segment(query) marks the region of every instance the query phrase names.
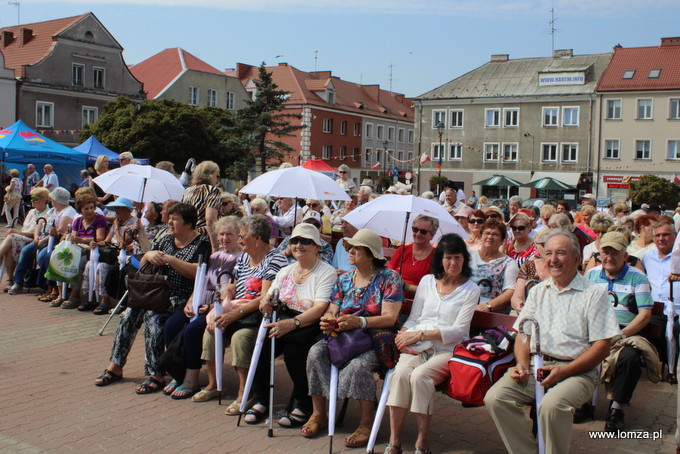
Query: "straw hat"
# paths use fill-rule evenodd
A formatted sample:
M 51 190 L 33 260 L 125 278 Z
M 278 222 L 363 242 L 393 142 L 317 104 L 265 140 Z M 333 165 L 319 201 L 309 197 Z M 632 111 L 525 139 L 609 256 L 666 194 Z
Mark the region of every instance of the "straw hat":
M 382 239 L 377 234 L 370 230 L 366 229 L 360 229 L 351 239 L 343 239 L 343 245 L 347 251 L 348 250 L 356 246 L 365 247 L 369 249 L 374 258 L 381 260 L 386 260 L 383 253 Z
M 318 229 L 314 225 L 307 223 L 299 223 L 294 229 L 290 237 L 291 238 L 304 238 L 311 239 L 314 243 L 320 247 L 322 246 L 320 237 Z

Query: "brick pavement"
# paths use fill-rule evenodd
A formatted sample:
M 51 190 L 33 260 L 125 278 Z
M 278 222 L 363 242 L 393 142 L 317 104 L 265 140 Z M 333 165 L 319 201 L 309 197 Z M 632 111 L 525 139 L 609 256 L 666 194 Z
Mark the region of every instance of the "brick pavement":
M 134 393 L 134 386 L 143 379 L 143 340 L 139 338 L 133 348 L 123 381 L 104 388 L 94 387 L 93 380 L 106 366 L 117 317 L 102 337 L 96 335 L 105 318 L 72 310 L 53 309 L 35 299 L 33 294 L 10 296 L 0 293 L 0 378 L 4 395 L 0 400 L 0 453 L 96 453 L 178 452 L 305 453 L 328 452 L 327 436 L 308 441 L 297 434 L 298 430 L 275 428 L 275 438 L 267 438 L 265 425 L 236 428 L 236 418 L 225 416 L 216 402 L 198 403 L 173 400 L 161 394 L 139 396 Z M 571 452 L 671 453 L 675 450 L 674 440 L 676 389 L 665 383 L 651 384 L 643 377 L 631 407 L 626 413 L 629 430 L 664 430 L 662 441 L 636 440 L 591 441 L 586 431 L 602 429 L 607 405 L 602 391 L 596 414 L 597 421 L 574 427 Z M 504 453 L 503 445 L 485 408 L 465 409 L 458 403 L 441 394 L 436 397 L 435 419 L 432 426 L 432 448 L 435 453 Z M 364 452 L 343 447 L 342 438 L 358 423 L 358 405 L 351 403 L 344 428 L 338 428 L 333 452 Z M 277 364 L 277 409 L 282 408 L 290 392 L 290 381 L 280 360 Z M 235 374 L 228 367 L 225 371 L 226 404 L 235 396 Z M 408 417 L 405 432 L 405 446 L 411 449 L 416 435 L 414 419 Z M 378 441 L 377 452 L 381 452 L 389 436 L 386 416 Z

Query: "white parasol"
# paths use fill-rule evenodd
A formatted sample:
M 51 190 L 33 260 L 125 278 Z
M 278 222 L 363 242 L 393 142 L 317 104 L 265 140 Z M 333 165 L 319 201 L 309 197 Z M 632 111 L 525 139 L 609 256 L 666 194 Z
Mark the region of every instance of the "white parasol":
M 367 447 L 367 453 L 372 453 L 373 451 L 384 413 L 386 408 L 386 403 L 389 396 L 390 383 L 390 377 L 394 372 L 394 368 L 390 368 L 387 372 L 385 376 L 382 389 L 370 435 Z
M 97 269 L 99 262 L 100 253 L 98 247 L 94 247 L 96 248 L 91 249 L 90 256 L 89 270 L 88 277 L 89 281 L 88 296 L 88 303 L 93 302 L 93 296 L 95 296 L 95 281 L 97 273 Z
M 332 449 L 335 426 L 337 400 L 339 375 L 339 369 L 333 364 L 331 364 L 329 399 L 328 429 L 329 443 L 329 453 L 332 453 Z
M 539 409 L 546 390 L 538 378 L 539 371 L 544 365 L 544 363 L 540 348 L 540 334 L 538 322 L 533 318 L 528 317 L 524 319 L 519 327 L 519 334 L 523 336 L 523 340 L 527 338 L 524 329 L 524 324 L 527 322 L 534 324 L 536 352 L 533 356 L 534 368 L 535 390 L 536 412 L 537 439 L 538 443 L 538 450 L 539 454 L 544 454 L 545 450 L 545 443 L 543 437 L 539 416 Z
M 267 172 L 256 178 L 240 190 L 242 193 L 294 198 L 307 198 L 317 200 L 334 200 L 351 201 L 350 197 L 346 193 L 334 180 L 318 172 L 299 167 L 295 167 L 275 170 Z
M 104 192 L 129 199 L 138 202 L 156 202 L 160 203 L 170 200 L 182 200 L 185 189 L 174 174 L 148 165 L 140 165 L 130 164 L 119 168 L 111 170 L 97 177 L 93 180 Z

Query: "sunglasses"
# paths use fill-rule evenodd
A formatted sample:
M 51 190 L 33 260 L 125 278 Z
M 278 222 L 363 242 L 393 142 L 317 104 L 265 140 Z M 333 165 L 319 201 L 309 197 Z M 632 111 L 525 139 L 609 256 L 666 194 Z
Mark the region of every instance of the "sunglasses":
M 225 207 L 223 206 L 227 206 L 233 202 L 222 202 L 222 206 Z
M 425 235 L 432 232 L 430 230 L 415 228 L 416 227 L 412 227 L 412 230 L 413 234 L 416 234 L 420 232 L 420 234 Z
M 500 218 L 500 215 L 496 214 L 489 214 L 488 213 L 487 218 L 492 218 L 496 219 Z
M 313 203 L 306 205 L 313 208 L 315 207 L 317 207 L 320 205 L 317 203 Z
M 514 226 L 514 225 L 510 228 L 514 231 L 523 231 L 527 229 L 527 227 L 525 226 Z
M 304 246 L 308 246 L 312 244 L 313 240 L 308 238 L 304 238 L 296 237 L 295 238 L 291 238 L 289 242 L 291 245 L 295 245 L 300 244 Z
M 339 171 L 340 174 L 346 174 L 349 172 L 345 171 Z
M 472 224 L 477 224 L 481 225 L 485 222 L 484 219 L 478 218 L 472 218 L 467 221 Z

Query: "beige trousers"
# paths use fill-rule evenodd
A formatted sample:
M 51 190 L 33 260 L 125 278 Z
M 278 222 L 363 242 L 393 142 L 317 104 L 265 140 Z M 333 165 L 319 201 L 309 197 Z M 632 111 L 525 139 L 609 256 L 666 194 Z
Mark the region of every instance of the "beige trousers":
M 444 352 L 435 354 L 433 348 L 415 355 L 402 353 L 390 379 L 390 392 L 387 405 L 396 407 L 409 408 L 410 401 L 410 412 L 431 415 L 433 408 L 433 400 L 436 385 L 444 381 L 449 375 L 448 362 L 451 357 L 451 352 Z
M 569 453 L 574 411 L 591 398 L 598 380 L 598 370 L 594 369 L 585 373 L 567 378 L 548 390 L 545 394 L 538 411 L 538 416 L 546 449 L 546 454 Z M 522 406 L 533 403 L 535 396 L 535 382 L 532 375 L 526 386 L 518 384 L 510 377 L 512 367 L 486 394 L 484 401 L 494 421 L 508 452 L 522 454 L 538 452 L 537 442 L 532 433 L 530 425 L 525 423 L 525 415 Z M 566 363 L 559 361 L 546 361 L 544 365 L 558 365 Z
M 225 338 L 224 343 L 224 347 L 231 345 L 232 353 L 232 366 L 244 368 L 249 368 L 258 330 L 257 328 L 243 328 L 235 332 L 230 339 Z M 215 361 L 215 339 L 214 335 L 205 329 L 203 339 L 203 347 L 201 357 L 202 360 L 206 360 Z

